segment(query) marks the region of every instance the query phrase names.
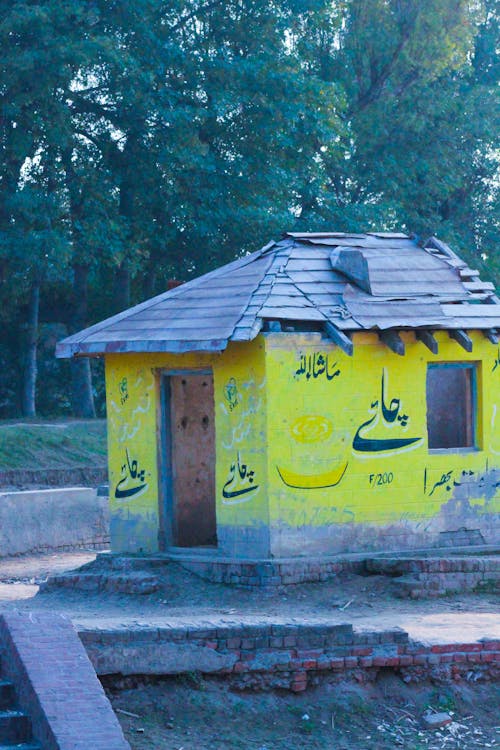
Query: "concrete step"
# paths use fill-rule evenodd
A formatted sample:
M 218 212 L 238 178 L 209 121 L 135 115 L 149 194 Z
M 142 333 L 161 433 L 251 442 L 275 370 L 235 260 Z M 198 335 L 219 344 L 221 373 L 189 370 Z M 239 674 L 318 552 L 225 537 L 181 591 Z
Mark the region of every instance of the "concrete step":
M 27 743 L 20 743 L 22 744 L 17 743 L 13 745 L 8 745 L 0 744 L 0 750 L 42 750 L 41 745 L 35 742 L 31 742 Z
M 32 730 L 30 718 L 24 712 L 13 710 L 0 711 L 0 742 L 8 746 L 17 745 L 23 743 L 28 743 L 32 738 Z
M 15 707 L 16 698 L 14 686 L 11 682 L 5 681 L 0 679 L 0 711 L 11 708 Z

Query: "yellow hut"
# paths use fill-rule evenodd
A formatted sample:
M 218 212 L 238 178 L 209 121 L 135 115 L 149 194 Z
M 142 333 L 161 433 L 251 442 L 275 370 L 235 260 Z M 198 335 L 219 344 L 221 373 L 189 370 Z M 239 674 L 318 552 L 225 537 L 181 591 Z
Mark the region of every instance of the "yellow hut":
M 500 352 L 500 302 L 491 283 L 485 283 L 448 246 L 433 237 L 423 246 L 404 234 L 289 234 L 261 250 L 127 310 L 59 343 L 57 356 L 105 356 L 106 378 L 112 551 L 140 553 L 187 551 L 222 557 L 265 559 L 435 547 L 451 543 L 498 543 L 500 526 Z

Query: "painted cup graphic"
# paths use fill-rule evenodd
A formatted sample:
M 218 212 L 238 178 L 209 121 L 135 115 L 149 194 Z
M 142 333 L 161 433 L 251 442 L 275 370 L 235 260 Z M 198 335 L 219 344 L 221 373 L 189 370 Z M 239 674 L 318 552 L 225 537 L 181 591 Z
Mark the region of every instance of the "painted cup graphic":
M 284 463 L 278 466 L 278 472 L 282 481 L 289 487 L 300 489 L 316 489 L 336 486 L 342 479 L 347 468 L 347 459 L 333 455 L 332 446 L 329 440 L 333 431 L 333 423 L 327 418 L 320 415 L 304 415 L 295 420 L 290 427 L 291 438 L 289 463 Z
M 294 421 L 290 428 L 290 432 L 293 439 L 299 443 L 313 443 L 326 441 L 330 436 L 333 430 L 333 425 L 331 421 L 325 417 L 317 415 L 307 415 L 301 417 Z

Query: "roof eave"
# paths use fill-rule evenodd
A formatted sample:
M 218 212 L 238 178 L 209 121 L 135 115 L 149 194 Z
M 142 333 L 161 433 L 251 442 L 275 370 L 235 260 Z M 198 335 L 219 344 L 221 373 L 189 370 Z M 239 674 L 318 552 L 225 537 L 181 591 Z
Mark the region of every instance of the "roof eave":
M 76 343 L 68 341 L 62 341 L 57 344 L 55 354 L 57 358 L 70 358 L 78 356 L 93 356 L 117 353 L 168 353 L 179 354 L 189 352 L 198 352 L 215 353 L 225 351 L 228 339 L 212 339 L 197 341 L 193 340 L 151 341 L 145 340 L 129 341 L 83 342 Z

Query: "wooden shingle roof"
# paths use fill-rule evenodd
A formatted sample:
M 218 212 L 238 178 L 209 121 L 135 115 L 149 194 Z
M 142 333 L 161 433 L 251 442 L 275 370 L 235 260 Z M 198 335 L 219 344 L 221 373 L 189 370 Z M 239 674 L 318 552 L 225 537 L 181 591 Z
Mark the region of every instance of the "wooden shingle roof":
M 345 234 L 341 233 L 287 233 L 281 241 L 271 243 L 254 253 L 155 297 L 67 338 L 57 345 L 56 355 L 62 357 L 120 352 L 158 352 L 221 351 L 231 341 L 246 341 L 255 338 L 266 322 L 301 325 L 324 326 L 332 337 L 348 343 L 347 333 L 361 330 L 420 329 L 446 329 L 450 330 L 483 329 L 492 340 L 496 339 L 495 329 L 500 328 L 500 302 L 491 283 L 480 281 L 478 272 L 470 269 L 449 247 L 433 237 L 422 247 L 407 235 L 392 233 Z

